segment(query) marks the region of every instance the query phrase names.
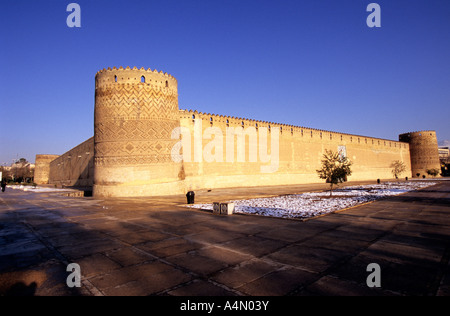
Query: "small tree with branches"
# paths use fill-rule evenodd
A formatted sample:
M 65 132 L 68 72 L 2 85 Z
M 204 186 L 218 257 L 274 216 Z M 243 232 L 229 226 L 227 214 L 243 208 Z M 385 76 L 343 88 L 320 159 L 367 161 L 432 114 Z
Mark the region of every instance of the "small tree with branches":
M 346 157 L 344 157 L 337 152 L 333 152 L 332 150 L 325 150 L 322 161 L 322 168 L 315 171 L 318 173 L 319 178 L 326 180 L 327 183 L 330 183 L 330 197 L 332 194 L 333 186 L 347 181 L 347 177 L 350 176 L 352 172 L 350 167 L 353 163 Z
M 392 162 L 390 166 L 392 169 L 391 171 L 395 178 L 398 179 L 399 176 L 406 171 L 406 165 L 401 161 L 397 160 L 393 162 Z

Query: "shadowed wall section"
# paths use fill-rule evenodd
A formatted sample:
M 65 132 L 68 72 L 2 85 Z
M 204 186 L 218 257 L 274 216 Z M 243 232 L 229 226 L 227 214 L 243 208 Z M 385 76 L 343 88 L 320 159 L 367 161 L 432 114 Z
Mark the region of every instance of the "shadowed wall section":
M 94 166 L 93 162 L 94 156 L 94 139 L 91 138 L 75 147 L 57 158 L 50 163 L 49 184 L 53 184 L 59 187 L 66 186 L 89 188 L 93 186 L 93 178 Z

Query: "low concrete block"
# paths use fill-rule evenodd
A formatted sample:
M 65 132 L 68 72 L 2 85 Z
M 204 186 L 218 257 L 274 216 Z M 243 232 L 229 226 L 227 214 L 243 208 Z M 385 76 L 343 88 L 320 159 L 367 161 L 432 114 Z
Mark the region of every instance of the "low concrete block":
M 220 206 L 220 214 L 223 215 L 232 215 L 234 213 L 234 209 L 235 207 L 234 203 L 221 203 Z

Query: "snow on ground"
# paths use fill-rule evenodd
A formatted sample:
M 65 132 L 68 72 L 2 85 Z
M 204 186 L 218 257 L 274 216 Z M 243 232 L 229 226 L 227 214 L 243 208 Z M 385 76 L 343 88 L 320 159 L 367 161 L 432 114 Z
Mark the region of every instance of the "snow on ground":
M 274 197 L 231 201 L 235 203 L 235 213 L 248 214 L 286 218 L 298 218 L 303 219 L 322 215 L 376 200 L 389 196 L 398 195 L 407 192 L 434 185 L 437 183 L 426 181 L 412 181 L 410 182 L 388 182 L 380 184 L 371 185 L 353 186 L 346 187 L 334 190 L 331 199 L 329 191 L 323 192 L 307 193 Z M 196 204 L 187 206 L 189 207 L 208 210 L 212 210 L 212 204 Z
M 75 190 L 69 189 L 55 188 L 47 187 L 43 187 L 27 185 L 26 186 L 22 185 L 7 185 L 6 189 L 19 189 L 24 191 L 33 192 L 45 193 L 54 192 L 66 192 L 73 191 Z

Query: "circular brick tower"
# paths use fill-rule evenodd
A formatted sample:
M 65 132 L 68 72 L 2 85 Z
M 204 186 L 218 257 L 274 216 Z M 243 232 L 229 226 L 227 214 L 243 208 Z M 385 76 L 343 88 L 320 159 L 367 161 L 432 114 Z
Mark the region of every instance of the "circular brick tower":
M 177 141 L 170 138 L 172 131 L 179 126 L 179 117 L 177 83 L 176 79 L 169 74 L 148 69 L 127 68 L 111 69 L 102 70 L 97 73 L 95 79 L 94 157 L 95 165 L 93 195 L 99 197 L 144 196 L 174 194 L 182 192 L 179 175 L 182 168 L 181 163 L 174 162 L 171 158 L 171 150 Z
M 438 143 L 435 131 L 419 131 L 399 135 L 399 141 L 409 143 L 410 147 L 411 167 L 413 177 L 417 177 L 418 173 L 420 178 L 424 175 L 428 177 L 427 170 L 432 169 L 441 169 L 438 150 Z

